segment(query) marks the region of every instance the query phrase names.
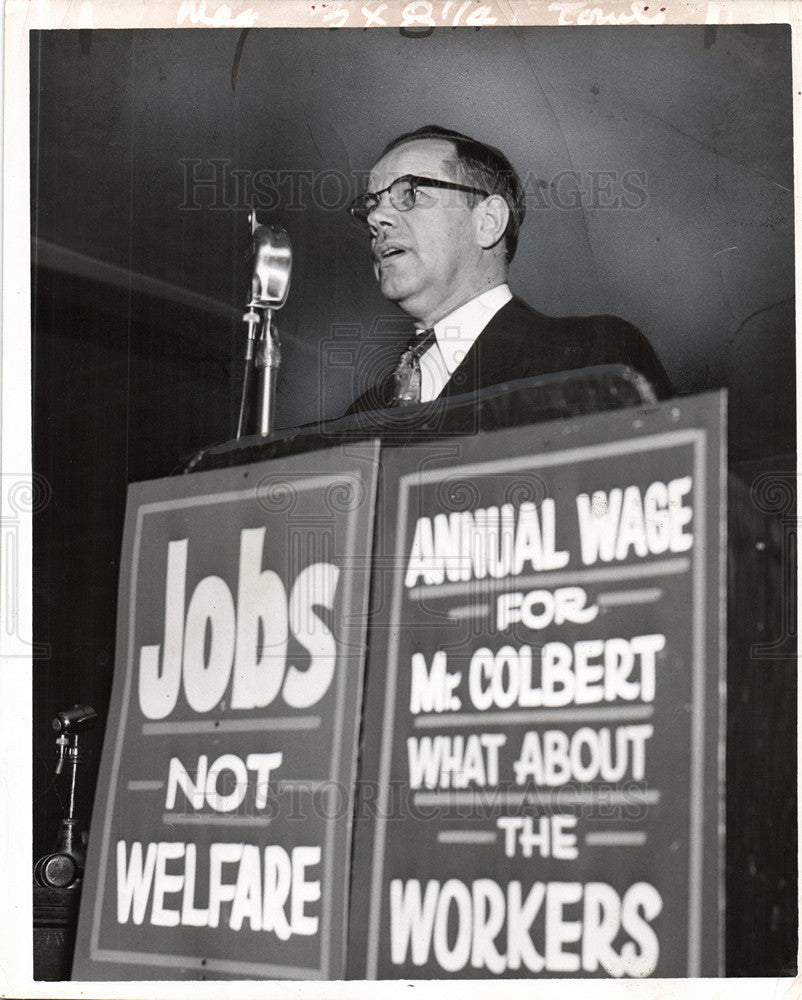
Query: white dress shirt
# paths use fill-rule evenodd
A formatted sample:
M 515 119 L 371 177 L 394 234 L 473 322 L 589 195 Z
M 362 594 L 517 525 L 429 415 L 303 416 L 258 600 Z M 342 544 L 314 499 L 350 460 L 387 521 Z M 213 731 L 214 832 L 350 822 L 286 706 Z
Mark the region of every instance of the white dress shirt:
M 421 402 L 428 402 L 437 398 L 480 334 L 496 313 L 513 298 L 508 284 L 504 283 L 475 297 L 435 324 L 434 329 L 436 341 L 421 358 Z

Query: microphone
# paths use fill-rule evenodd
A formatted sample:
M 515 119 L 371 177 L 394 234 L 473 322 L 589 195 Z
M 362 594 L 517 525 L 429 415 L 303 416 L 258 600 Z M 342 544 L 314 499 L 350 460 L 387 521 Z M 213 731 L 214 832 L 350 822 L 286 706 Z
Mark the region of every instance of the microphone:
M 280 309 L 285 304 L 289 290 L 292 265 L 292 248 L 288 234 L 284 228 L 278 225 L 258 225 L 253 229 L 251 247 L 253 259 L 252 298 L 249 304 L 250 308 L 267 308 L 273 310 Z
M 278 224 L 260 225 L 255 210 L 249 214 L 251 239 L 248 257 L 252 262 L 250 297 L 243 320 L 247 324 L 248 336 L 245 359 L 245 376 L 238 423 L 237 440 L 241 437 L 244 429 L 252 363 L 258 372 L 260 393 L 258 425 L 261 436 L 267 436 L 272 430 L 276 385 L 281 358 L 278 332 L 273 321 L 273 313 L 285 305 L 289 290 L 292 265 L 292 247 L 288 232 Z
M 58 712 L 51 724 L 52 728 L 58 735 L 56 740 L 57 748 L 57 760 L 55 772 L 58 776 L 62 771 L 64 762 L 70 756 L 80 759 L 77 755 L 77 750 L 70 752 L 73 748 L 77 748 L 77 739 L 80 733 L 93 727 L 98 717 L 94 709 L 87 705 L 76 705 L 71 709 Z
M 67 734 L 91 728 L 98 718 L 97 714 L 91 706 L 83 705 L 76 705 L 71 709 L 59 712 L 51 722 L 52 729 L 60 734 Z

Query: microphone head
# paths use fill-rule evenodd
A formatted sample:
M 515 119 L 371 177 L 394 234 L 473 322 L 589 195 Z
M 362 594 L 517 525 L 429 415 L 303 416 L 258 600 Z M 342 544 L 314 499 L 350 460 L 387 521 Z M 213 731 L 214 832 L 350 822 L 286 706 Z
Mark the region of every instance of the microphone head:
M 285 304 L 289 289 L 292 264 L 292 249 L 289 235 L 283 227 L 275 225 L 258 225 L 253 232 L 251 248 L 253 260 L 252 295 L 251 306 L 259 306 L 275 310 L 280 308 Z
M 93 727 L 98 717 L 94 709 L 87 705 L 76 705 L 69 709 L 58 713 L 51 723 L 53 730 L 62 735 L 76 733 Z

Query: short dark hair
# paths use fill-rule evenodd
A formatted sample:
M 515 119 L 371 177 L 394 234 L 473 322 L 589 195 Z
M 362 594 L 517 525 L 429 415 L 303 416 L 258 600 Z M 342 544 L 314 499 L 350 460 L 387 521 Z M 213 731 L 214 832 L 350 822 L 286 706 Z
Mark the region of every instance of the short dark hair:
M 452 143 L 456 153 L 456 167 L 460 174 L 460 181 L 502 196 L 510 209 L 509 220 L 504 234 L 507 257 L 511 261 L 516 251 L 520 227 L 524 217 L 526 208 L 524 191 L 519 178 L 509 161 L 500 150 L 461 133 L 436 125 L 427 125 L 414 131 L 403 134 L 392 140 L 385 148 L 382 155 L 408 142 L 429 139 L 441 139 Z

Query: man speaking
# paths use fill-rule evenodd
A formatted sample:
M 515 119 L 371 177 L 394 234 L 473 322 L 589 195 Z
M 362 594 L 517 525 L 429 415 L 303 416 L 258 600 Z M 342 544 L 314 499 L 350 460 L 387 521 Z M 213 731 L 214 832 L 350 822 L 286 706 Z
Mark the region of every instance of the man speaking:
M 349 212 L 369 230 L 374 271 L 383 294 L 415 320 L 415 333 L 395 368 L 354 402 L 348 413 L 456 396 L 517 379 L 604 364 L 623 364 L 646 376 L 659 399 L 672 395 L 671 383 L 650 344 L 635 327 L 614 316 L 552 318 L 538 312 L 513 295 L 507 283 L 509 263 L 513 259 L 525 210 L 525 195 L 517 174 L 501 151 L 449 129 L 431 125 L 393 139 L 370 172 L 366 191 L 353 202 Z

